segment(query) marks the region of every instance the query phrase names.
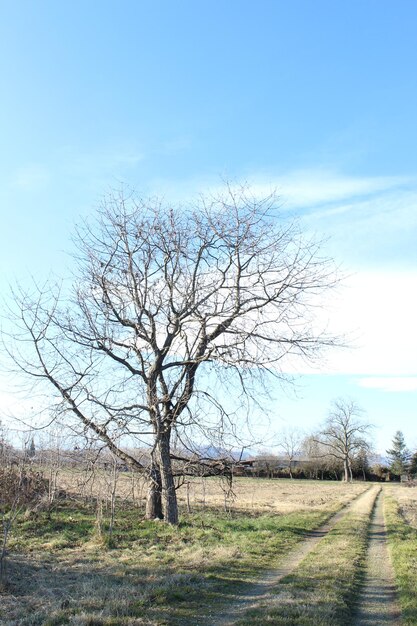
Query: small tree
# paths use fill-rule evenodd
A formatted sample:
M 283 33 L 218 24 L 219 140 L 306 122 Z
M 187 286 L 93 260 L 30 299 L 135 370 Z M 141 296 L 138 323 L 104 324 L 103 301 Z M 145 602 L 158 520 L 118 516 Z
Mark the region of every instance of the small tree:
M 417 477 L 417 451 L 412 455 L 410 463 L 409 472 L 412 477 Z
M 369 450 L 369 442 L 365 439 L 371 425 L 361 421 L 362 410 L 354 401 L 343 399 L 339 399 L 334 401 L 327 420 L 318 434 L 314 437 L 315 441 L 323 446 L 328 455 L 341 462 L 343 466 L 344 478 L 345 481 L 352 481 L 353 477 L 352 472 L 352 462 L 354 457 L 360 450 L 362 453 Z
M 43 498 L 48 488 L 48 483 L 39 473 L 27 468 L 23 465 L 18 466 L 14 465 L 0 467 L 0 482 L 1 486 L 0 499 L 0 588 L 4 582 L 8 540 L 17 517 L 21 511 L 23 506 L 32 505 Z
M 397 430 L 392 441 L 392 448 L 386 451 L 390 461 L 390 471 L 397 476 L 400 476 L 408 473 L 410 465 L 410 460 L 411 454 L 406 445 L 404 436 L 401 430 Z
M 289 429 L 283 432 L 281 437 L 281 441 L 279 447 L 282 451 L 288 464 L 289 473 L 291 480 L 293 477 L 292 469 L 294 461 L 296 457 L 300 455 L 303 440 L 303 436 L 301 432 L 297 429 Z
M 0 420 L 0 467 L 7 464 L 11 455 L 12 455 L 13 451 L 12 447 L 9 442 L 7 438 L 8 433 L 6 428 Z
M 256 466 L 258 477 L 264 474 L 267 478 L 272 479 L 277 474 L 279 465 L 279 461 L 278 457 L 274 454 L 265 450 L 256 455 Z
M 30 444 L 27 452 L 27 456 L 30 458 L 34 458 L 36 454 L 36 449 L 35 444 L 33 436 L 31 439 L 31 443 Z

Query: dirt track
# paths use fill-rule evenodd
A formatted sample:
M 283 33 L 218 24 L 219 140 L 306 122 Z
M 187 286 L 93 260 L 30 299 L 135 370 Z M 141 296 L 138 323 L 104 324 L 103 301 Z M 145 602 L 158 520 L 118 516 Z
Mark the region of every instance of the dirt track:
M 356 509 L 365 498 L 375 498 L 380 488 L 371 488 L 371 492 L 367 490 L 341 510 L 330 518 L 328 522 L 309 534 L 306 539 L 291 552 L 283 561 L 279 568 L 271 570 L 264 575 L 262 581 L 247 585 L 236 600 L 220 615 L 213 615 L 200 624 L 214 626 L 231 626 L 244 616 L 245 612 L 255 606 L 260 602 L 271 597 L 272 590 L 279 581 L 293 572 L 310 551 L 314 549 L 318 542 L 349 512 Z M 375 625 L 383 622 L 373 621 L 375 622 L 357 622 L 360 623 L 371 623 Z
M 359 607 L 354 626 L 387 624 L 396 625 L 401 624 L 401 614 L 396 595 L 394 575 L 388 551 L 385 525 L 383 511 L 383 491 L 377 498 L 371 521 L 369 533 L 369 543 L 365 578 L 362 592 L 359 601 Z

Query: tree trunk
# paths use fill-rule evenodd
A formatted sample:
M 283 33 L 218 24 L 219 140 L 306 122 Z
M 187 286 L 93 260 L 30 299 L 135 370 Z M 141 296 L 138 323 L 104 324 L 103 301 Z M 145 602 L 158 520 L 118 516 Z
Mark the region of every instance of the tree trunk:
M 346 457 L 344 460 L 344 481 L 347 482 L 349 481 L 349 471 L 348 460 Z
M 353 476 L 351 463 L 349 458 L 348 462 L 349 472 L 349 478 L 350 482 L 353 482 Z
M 145 518 L 148 519 L 163 519 L 162 503 L 161 494 L 162 490 L 161 473 L 156 463 L 152 462 L 150 477 L 150 482 L 147 495 Z
M 177 500 L 170 455 L 170 431 L 160 434 L 157 446 L 158 458 L 162 487 L 162 504 L 164 520 L 169 523 L 174 525 L 178 524 L 178 509 Z

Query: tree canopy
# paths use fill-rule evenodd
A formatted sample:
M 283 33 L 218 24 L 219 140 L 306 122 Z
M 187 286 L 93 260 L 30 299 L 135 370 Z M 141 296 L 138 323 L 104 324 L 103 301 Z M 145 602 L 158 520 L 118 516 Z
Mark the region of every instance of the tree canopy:
M 407 473 L 409 470 L 411 454 L 406 444 L 403 432 L 399 430 L 395 434 L 392 441 L 392 447 L 387 452 L 390 462 L 390 469 L 395 475 L 400 476 Z
M 343 464 L 344 474 L 344 481 L 352 480 L 352 462 L 355 455 L 366 453 L 369 449 L 369 443 L 366 436 L 372 426 L 361 419 L 362 411 L 358 404 L 352 400 L 341 398 L 333 401 L 328 417 L 318 434 L 314 437 L 314 441 L 324 449 L 324 453 L 332 457 Z

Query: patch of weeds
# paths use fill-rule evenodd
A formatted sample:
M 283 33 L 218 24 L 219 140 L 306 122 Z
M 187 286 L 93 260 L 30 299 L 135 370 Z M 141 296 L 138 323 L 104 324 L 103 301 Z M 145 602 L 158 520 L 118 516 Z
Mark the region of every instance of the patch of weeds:
M 386 497 L 384 510 L 387 528 L 388 541 L 398 589 L 399 599 L 402 613 L 403 625 L 408 626 L 417 624 L 417 589 L 416 585 L 417 575 L 417 529 L 409 525 L 401 514 L 398 503 L 391 497 Z

